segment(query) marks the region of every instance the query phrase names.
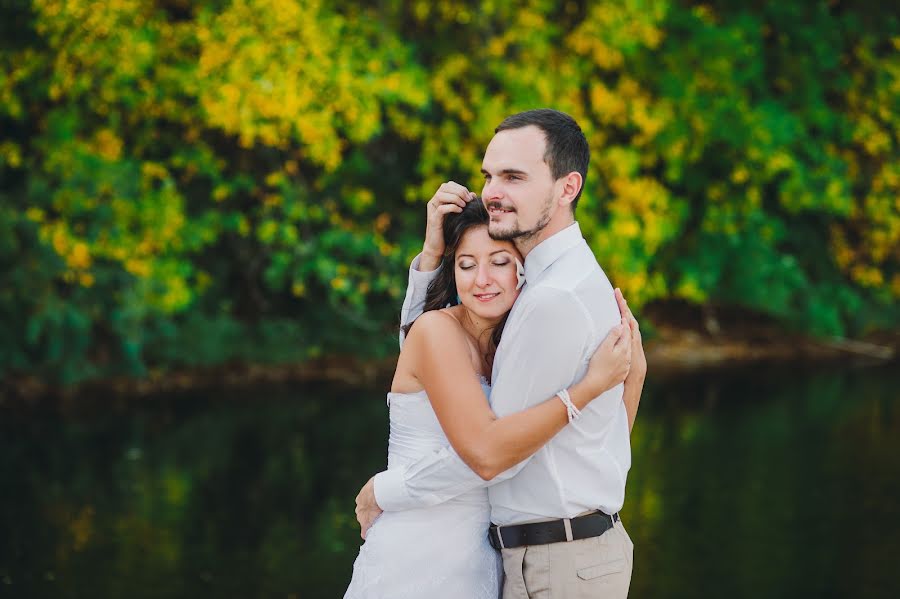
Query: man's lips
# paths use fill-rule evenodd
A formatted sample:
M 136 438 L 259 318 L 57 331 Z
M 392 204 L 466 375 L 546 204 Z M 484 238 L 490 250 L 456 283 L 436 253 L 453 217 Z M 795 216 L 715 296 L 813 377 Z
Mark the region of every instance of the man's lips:
M 489 214 L 494 215 L 500 215 L 514 212 L 515 210 L 498 207 L 490 207 L 488 210 Z

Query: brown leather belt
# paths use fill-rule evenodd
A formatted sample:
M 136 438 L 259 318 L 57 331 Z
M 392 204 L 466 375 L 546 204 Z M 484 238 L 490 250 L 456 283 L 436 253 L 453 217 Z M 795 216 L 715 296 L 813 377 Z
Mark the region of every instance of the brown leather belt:
M 613 527 L 614 523 L 619 520 L 618 514 L 608 515 L 602 512 L 598 511 L 571 519 L 561 519 L 543 522 L 504 526 L 490 526 L 489 531 L 489 539 L 491 544 L 495 549 L 512 548 L 530 545 L 537 545 L 569 541 L 600 536 Z M 567 534 L 566 522 L 572 534 Z

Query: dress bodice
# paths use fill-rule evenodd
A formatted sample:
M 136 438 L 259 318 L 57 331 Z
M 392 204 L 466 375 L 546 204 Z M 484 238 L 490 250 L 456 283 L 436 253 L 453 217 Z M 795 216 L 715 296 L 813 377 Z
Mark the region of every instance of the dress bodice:
M 388 393 L 387 400 L 390 410 L 390 431 L 388 451 L 388 468 L 402 467 L 419 459 L 428 453 L 449 446 L 449 442 L 438 420 L 425 390 L 411 393 Z M 481 384 L 486 397 L 490 395 L 490 386 L 482 377 Z
M 385 512 L 380 515 L 369 530 L 354 566 L 353 577 L 343 599 L 370 599 L 379 598 L 402 599 L 495 599 L 499 596 L 502 568 L 499 553 L 490 546 L 486 532 L 490 524 L 490 507 L 485 486 L 480 486 L 441 503 Z M 449 443 L 431 406 L 425 390 L 412 393 L 388 393 L 390 411 L 389 469 L 401 468 L 414 463 L 436 451 L 450 451 Z M 488 395 L 490 388 L 483 382 L 484 393 Z

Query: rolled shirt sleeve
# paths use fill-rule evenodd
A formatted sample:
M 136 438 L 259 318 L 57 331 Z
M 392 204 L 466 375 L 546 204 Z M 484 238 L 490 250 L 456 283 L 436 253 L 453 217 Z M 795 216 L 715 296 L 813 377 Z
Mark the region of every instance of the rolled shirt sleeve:
M 421 253 L 413 259 L 409 270 L 408 285 L 400 316 L 400 325 L 404 326 L 412 322 L 423 313 L 428 287 L 440 271 L 441 264 L 435 270 L 424 272 L 419 270 Z M 399 343 L 401 348 L 406 335 L 401 331 L 399 335 Z

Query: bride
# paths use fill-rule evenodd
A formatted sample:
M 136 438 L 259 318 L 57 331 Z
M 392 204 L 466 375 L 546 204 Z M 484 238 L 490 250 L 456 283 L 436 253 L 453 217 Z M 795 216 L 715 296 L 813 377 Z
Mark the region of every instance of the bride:
M 527 459 L 568 424 L 567 407 L 556 395 L 529 409 L 497 419 L 488 403 L 491 367 L 508 313 L 518 295 L 517 270 L 521 257 L 512 242 L 492 240 L 488 234 L 488 214 L 479 198 L 443 218 L 444 244 L 441 272 L 428 289 L 424 313 L 408 327 L 388 399 L 390 414 L 388 469 L 403 468 L 430 452 L 455 450 L 484 479 Z M 364 534 L 365 542 L 359 552 L 345 599 L 498 599 L 503 571 L 498 553 L 489 544 L 490 508 L 486 488 L 478 488 L 428 508 L 383 513 Z M 594 353 L 584 378 L 567 389 L 573 405 L 580 411 L 596 397 L 625 380 L 631 355 L 631 334 L 628 325 L 617 325 Z M 454 403 L 454 390 L 480 384 L 486 398 L 476 406 Z M 492 455 L 489 465 L 479 455 Z

